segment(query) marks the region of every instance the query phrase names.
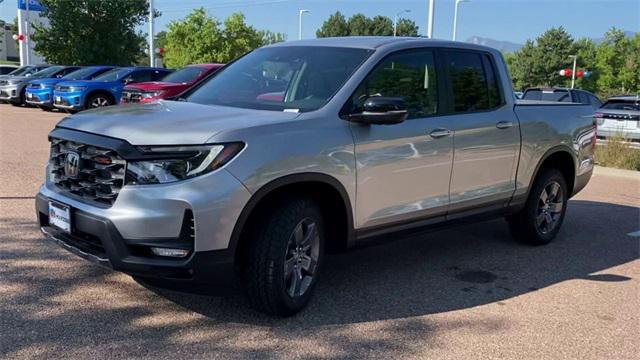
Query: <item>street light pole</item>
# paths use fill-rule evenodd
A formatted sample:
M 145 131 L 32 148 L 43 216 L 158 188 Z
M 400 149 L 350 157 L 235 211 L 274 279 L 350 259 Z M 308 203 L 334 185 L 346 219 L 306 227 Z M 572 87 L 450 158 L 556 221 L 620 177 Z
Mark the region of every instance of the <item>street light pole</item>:
M 429 0 L 429 10 L 428 19 L 427 32 L 427 36 L 428 38 L 432 38 L 433 34 L 434 12 L 435 8 L 435 0 Z
M 459 7 L 460 3 L 467 2 L 470 0 L 456 0 L 455 3 L 454 15 L 453 24 L 453 41 L 457 40 L 456 39 L 457 31 L 457 22 Z
M 150 25 L 149 42 L 149 50 L 150 62 L 150 66 L 153 67 L 155 66 L 155 60 L 154 37 L 154 2 L 153 0 L 149 0 L 149 21 Z
M 30 17 L 29 4 L 29 0 L 25 0 L 26 10 L 26 22 L 25 26 L 24 43 L 26 51 L 25 55 L 25 59 L 26 65 L 30 65 Z
M 570 58 L 573 58 L 572 78 L 571 84 L 571 88 L 573 89 L 575 85 L 576 70 L 577 60 L 577 55 L 569 55 Z
M 309 13 L 312 11 L 308 10 L 299 10 L 299 35 L 298 39 L 301 40 L 302 40 L 302 22 L 303 14 L 305 13 Z
M 397 35 L 397 25 L 398 17 L 403 14 L 405 13 L 409 13 L 412 11 L 410 10 L 404 10 L 400 12 L 399 12 L 394 16 L 393 29 L 393 36 L 396 37 Z

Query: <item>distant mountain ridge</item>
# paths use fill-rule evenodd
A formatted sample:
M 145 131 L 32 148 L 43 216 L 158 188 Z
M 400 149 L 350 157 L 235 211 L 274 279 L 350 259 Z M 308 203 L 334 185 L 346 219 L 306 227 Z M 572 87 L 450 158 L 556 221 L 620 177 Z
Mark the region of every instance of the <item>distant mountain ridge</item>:
M 506 52 L 513 52 L 517 51 L 522 48 L 523 44 L 506 41 L 502 41 L 478 36 L 472 36 L 466 40 L 466 42 L 490 47 L 495 48 L 501 51 Z M 597 44 L 601 44 L 604 40 L 604 36 L 599 38 L 591 38 Z M 636 32 L 630 31 L 625 31 L 625 35 L 628 37 L 632 37 L 635 36 Z
M 524 45 L 522 44 L 505 41 L 501 41 L 483 37 L 477 36 L 472 36 L 466 40 L 466 42 L 474 44 L 486 46 L 494 48 L 504 52 L 513 52 L 519 50 Z

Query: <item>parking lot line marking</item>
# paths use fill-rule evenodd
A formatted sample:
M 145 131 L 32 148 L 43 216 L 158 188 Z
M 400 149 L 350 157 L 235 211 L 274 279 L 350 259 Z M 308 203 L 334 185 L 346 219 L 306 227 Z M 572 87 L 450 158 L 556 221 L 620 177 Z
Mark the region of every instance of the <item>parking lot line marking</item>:
M 640 230 L 637 231 L 628 233 L 627 235 L 629 236 L 636 237 L 640 237 Z

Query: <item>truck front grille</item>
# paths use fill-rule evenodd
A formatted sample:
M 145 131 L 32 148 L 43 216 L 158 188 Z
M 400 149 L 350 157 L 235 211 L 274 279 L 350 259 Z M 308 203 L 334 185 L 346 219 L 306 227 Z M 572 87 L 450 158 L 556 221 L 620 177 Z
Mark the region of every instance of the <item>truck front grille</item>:
M 55 138 L 51 140 L 50 169 L 51 182 L 61 190 L 85 201 L 97 203 L 110 206 L 114 203 L 121 189 L 124 185 L 126 168 L 126 161 L 119 156 L 115 151 Z
M 127 102 L 130 103 L 139 103 L 142 96 L 141 91 L 136 89 L 127 89 L 123 91 L 122 95 L 122 99 Z

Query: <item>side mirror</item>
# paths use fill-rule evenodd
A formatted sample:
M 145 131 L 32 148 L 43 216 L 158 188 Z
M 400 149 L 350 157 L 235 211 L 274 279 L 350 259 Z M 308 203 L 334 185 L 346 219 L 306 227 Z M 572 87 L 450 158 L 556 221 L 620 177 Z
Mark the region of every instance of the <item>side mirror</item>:
M 124 80 L 123 78 L 123 83 L 126 85 L 132 82 L 134 80 L 131 78 L 125 78 Z
M 376 97 L 369 97 L 364 103 L 364 111 L 361 113 L 351 114 L 347 116 L 347 120 L 358 123 L 380 125 L 388 125 L 402 123 L 408 117 L 407 106 L 403 98 L 399 98 L 374 96 Z

